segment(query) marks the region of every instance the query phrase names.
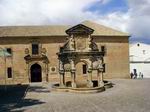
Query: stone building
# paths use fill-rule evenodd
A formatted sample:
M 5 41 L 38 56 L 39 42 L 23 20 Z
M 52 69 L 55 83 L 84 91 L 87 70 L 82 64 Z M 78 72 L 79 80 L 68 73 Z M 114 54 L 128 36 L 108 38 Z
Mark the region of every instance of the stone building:
M 78 58 L 74 64 L 77 79 L 80 81 L 87 79 L 89 75 L 89 67 L 92 71 L 91 74 L 91 80 L 97 79 L 97 73 L 98 71 L 94 69 L 94 62 L 89 66 L 90 60 L 89 62 L 90 56 L 96 55 L 98 57 L 103 57 L 103 63 L 102 65 L 104 69 L 103 74 L 105 78 L 130 78 L 129 67 L 129 34 L 121 32 L 90 21 L 85 21 L 75 26 L 64 26 L 58 25 L 52 26 L 54 25 L 48 26 L 14 26 L 0 27 L 0 49 L 5 51 L 10 54 L 4 57 L 0 57 L 0 84 L 15 84 L 35 82 L 46 82 L 59 81 L 60 66 L 59 50 L 60 52 L 63 45 L 63 49 L 66 43 L 70 39 L 71 35 L 77 37 L 71 42 L 75 43 L 71 45 L 76 47 L 80 53 L 85 52 L 91 48 L 95 49 L 95 54 L 85 54 L 87 55 L 86 59 Z M 70 71 L 66 69 L 71 65 L 66 64 L 65 79 L 66 81 L 71 79 Z M 77 32 L 82 30 L 82 34 L 76 35 L 76 31 Z M 96 43 L 91 45 L 95 47 L 89 47 L 91 42 Z M 73 57 L 73 51 L 69 56 Z M 78 57 L 82 57 L 82 55 L 78 55 Z M 75 35 L 72 35 L 72 31 L 75 34 Z M 68 56 L 63 58 L 67 58 Z M 68 48 L 73 49 L 74 48 Z

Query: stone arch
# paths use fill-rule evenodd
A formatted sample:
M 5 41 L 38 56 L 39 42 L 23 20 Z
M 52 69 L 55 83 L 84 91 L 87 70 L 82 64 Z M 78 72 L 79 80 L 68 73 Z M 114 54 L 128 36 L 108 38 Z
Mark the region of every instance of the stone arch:
M 87 63 L 84 61 L 79 61 L 79 62 L 75 64 L 76 71 L 76 75 L 86 75 L 88 70 L 88 63 Z
M 36 64 L 40 65 L 43 70 L 43 63 L 38 61 L 33 61 L 29 63 L 29 67 L 30 69 L 32 65 Z
M 42 80 L 42 68 L 39 64 L 35 63 L 36 64 L 32 64 L 32 66 L 30 68 L 30 72 L 31 82 L 41 82 Z
M 89 63 L 85 60 L 79 60 L 81 61 L 77 61 L 75 65 L 76 71 L 76 83 L 77 87 L 86 87 L 88 78 L 87 74 L 88 76 L 88 69 Z
M 88 66 L 89 66 L 89 64 L 88 60 L 87 60 L 80 58 L 81 59 L 76 59 L 75 61 L 75 65 L 81 62 L 82 62 Z
M 28 72 L 29 82 L 31 82 L 31 70 L 30 70 L 32 65 L 37 64 L 41 66 L 41 69 L 42 81 L 43 82 L 47 81 L 48 77 L 49 76 L 45 74 L 47 73 L 45 72 L 47 68 L 45 67 L 45 63 L 44 63 L 41 61 L 30 61 L 32 62 L 28 63 Z M 47 69 L 47 71 L 48 71 L 48 70 Z

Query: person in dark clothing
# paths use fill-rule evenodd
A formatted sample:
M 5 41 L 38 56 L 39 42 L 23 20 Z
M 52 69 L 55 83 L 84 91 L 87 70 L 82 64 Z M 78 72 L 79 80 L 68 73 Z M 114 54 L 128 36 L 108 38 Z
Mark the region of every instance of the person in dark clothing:
M 133 75 L 135 75 L 131 72 L 130 74 L 131 78 L 132 79 L 133 79 Z
M 134 79 L 137 79 L 137 73 L 133 74 L 135 75 Z
M 143 80 L 143 74 L 142 72 L 141 77 Z

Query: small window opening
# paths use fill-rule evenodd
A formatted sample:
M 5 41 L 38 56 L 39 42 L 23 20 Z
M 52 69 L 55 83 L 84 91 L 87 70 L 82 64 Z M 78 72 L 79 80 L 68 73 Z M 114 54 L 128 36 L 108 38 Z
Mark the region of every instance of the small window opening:
M 9 67 L 7 69 L 7 74 L 8 78 L 12 78 L 12 69 L 13 68 Z
M 85 65 L 83 65 L 83 74 L 87 74 L 87 66 Z

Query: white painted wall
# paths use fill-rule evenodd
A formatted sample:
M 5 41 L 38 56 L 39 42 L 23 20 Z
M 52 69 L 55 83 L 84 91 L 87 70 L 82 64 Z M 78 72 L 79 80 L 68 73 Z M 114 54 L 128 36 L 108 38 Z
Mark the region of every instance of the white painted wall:
M 138 74 L 140 73 L 138 72 L 142 72 L 145 78 L 150 78 L 150 45 L 142 43 L 133 43 L 135 44 L 130 44 L 130 73 L 133 72 L 133 69 L 136 69 Z
M 139 72 L 143 73 L 145 79 L 146 78 L 150 78 L 150 64 L 138 63 L 134 64 L 136 63 L 130 63 L 130 74 L 132 72 L 133 74 L 133 69 L 137 69 L 137 73 L 139 76 Z

